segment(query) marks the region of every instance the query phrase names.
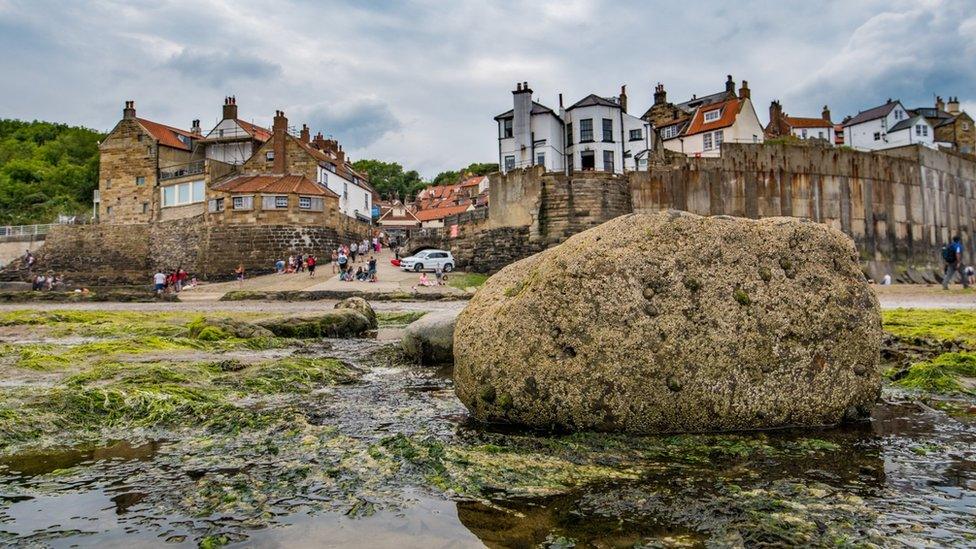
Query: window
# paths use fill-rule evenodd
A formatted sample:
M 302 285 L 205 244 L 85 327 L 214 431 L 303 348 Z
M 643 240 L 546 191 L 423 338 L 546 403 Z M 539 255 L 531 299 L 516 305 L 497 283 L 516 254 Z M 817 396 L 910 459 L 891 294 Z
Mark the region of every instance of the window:
M 322 184 L 327 186 L 328 180 L 328 174 L 327 170 L 323 167 L 319 165 L 318 172 L 318 183 Z
M 928 126 L 924 126 L 923 124 L 922 129 L 922 135 L 924 136 L 928 136 Z
M 719 130 L 714 133 L 714 145 L 716 149 L 719 149 L 724 140 L 724 130 Z
M 604 150 L 603 153 L 603 167 L 605 172 L 614 172 L 614 152 L 610 150 Z
M 106 209 L 106 214 L 107 216 L 111 216 L 113 211 L 113 207 L 111 206 L 107 206 Z
M 343 181 L 343 197 L 348 197 L 348 182 Z
M 713 109 L 715 110 L 708 111 L 704 113 L 704 122 L 706 123 L 713 122 L 719 120 L 721 113 L 721 109 Z
M 604 118 L 602 121 L 603 139 L 604 142 L 613 142 L 613 126 L 612 119 L 608 119 Z
M 567 146 L 573 144 L 573 127 L 571 122 L 566 125 L 566 142 Z
M 676 137 L 678 133 L 678 125 L 673 125 L 665 127 L 661 131 L 661 135 L 662 139 L 670 139 Z
M 642 138 L 642 130 L 640 129 L 633 129 L 629 131 L 629 139 L 630 141 L 634 141 L 641 140 Z
M 710 150 L 713 148 L 712 135 L 711 133 L 704 133 L 703 136 L 703 150 Z
M 163 207 L 178 206 L 195 203 L 202 203 L 205 199 L 205 185 L 204 181 L 195 181 L 168 186 L 161 189 Z
M 582 170 L 595 170 L 595 155 L 593 151 L 582 151 L 580 154 L 580 165 Z
M 224 129 L 219 129 L 218 132 L 218 137 L 224 137 Z
M 147 214 L 149 210 L 149 203 L 147 202 L 143 202 L 141 206 L 142 208 L 142 212 L 143 214 Z
M 808 135 L 807 128 L 806 130 L 805 128 L 801 130 L 801 137 L 805 139 L 809 136 Z
M 903 116 L 904 113 L 901 111 L 897 109 L 894 112 L 894 116 L 895 120 L 901 120 Z
M 752 137 L 752 139 L 753 143 L 757 143 L 759 142 L 759 138 L 757 134 L 753 134 Z
M 301 209 L 315 211 L 324 211 L 324 199 L 320 197 L 311 197 L 299 196 L 299 208 Z
M 592 119 L 584 119 L 580 121 L 580 142 L 593 142 L 593 123 Z
M 141 186 L 145 184 L 145 177 L 143 176 L 137 176 L 135 179 L 135 183 L 137 186 Z
M 878 141 L 881 139 L 881 135 L 880 132 L 875 132 L 874 135 L 874 141 Z
M 111 189 L 112 187 L 112 182 L 110 178 L 105 180 L 105 188 L 107 189 Z
M 330 163 L 325 163 L 325 168 L 329 171 L 333 173 L 336 173 L 336 167 L 334 164 Z
M 969 126 L 968 122 L 962 122 L 961 127 L 961 128 L 963 131 L 967 131 L 969 130 Z
M 266 161 L 273 161 L 275 157 L 275 154 L 273 150 L 270 150 L 266 152 Z
M 288 197 L 279 195 L 264 195 L 262 198 L 262 209 L 264 210 L 287 209 L 288 205 Z
M 504 164 L 506 172 L 510 171 L 515 169 L 515 158 L 512 154 L 508 156 L 505 156 L 504 160 Z
M 538 153 L 536 159 L 536 164 L 544 166 L 545 164 L 545 153 Z
M 138 142 L 142 142 L 144 137 L 144 135 L 140 133 L 140 134 L 137 135 L 137 140 Z
M 249 196 L 233 196 L 233 210 L 253 210 L 253 196 L 247 195 Z
M 818 137 L 819 139 L 823 139 L 825 138 L 824 133 L 823 131 L 818 131 Z
M 509 138 L 513 137 L 513 119 L 504 119 L 503 122 L 503 127 L 502 138 Z
M 224 211 L 224 198 L 218 198 L 209 200 L 209 212 L 219 212 Z

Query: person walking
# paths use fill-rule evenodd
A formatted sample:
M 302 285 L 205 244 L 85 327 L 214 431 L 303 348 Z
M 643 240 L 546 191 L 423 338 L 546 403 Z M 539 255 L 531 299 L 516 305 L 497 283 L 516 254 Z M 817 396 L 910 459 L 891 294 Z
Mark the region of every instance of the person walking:
M 376 282 L 377 268 L 377 262 L 375 257 L 371 256 L 368 263 L 368 278 L 369 282 Z
M 333 250 L 331 254 L 331 258 L 332 272 L 334 275 L 337 271 L 337 268 L 338 254 L 336 250 Z
M 308 257 L 307 261 L 309 276 L 314 277 L 315 268 L 317 262 L 315 256 L 310 254 Z
M 949 244 L 942 247 L 942 256 L 945 263 L 943 286 L 944 290 L 948 290 L 949 285 L 954 277 L 958 274 L 962 280 L 964 289 L 969 287 L 969 282 L 963 271 L 962 262 L 962 248 L 960 236 L 956 235 Z
M 162 295 L 165 289 L 166 283 L 166 275 L 160 271 L 156 271 L 158 272 L 153 275 L 154 288 L 157 295 Z
M 344 251 L 339 252 L 337 259 L 339 269 L 340 277 L 343 280 L 347 269 L 348 259 Z
M 358 250 L 358 246 L 356 243 L 352 243 L 349 247 L 349 252 L 351 263 L 355 263 Z

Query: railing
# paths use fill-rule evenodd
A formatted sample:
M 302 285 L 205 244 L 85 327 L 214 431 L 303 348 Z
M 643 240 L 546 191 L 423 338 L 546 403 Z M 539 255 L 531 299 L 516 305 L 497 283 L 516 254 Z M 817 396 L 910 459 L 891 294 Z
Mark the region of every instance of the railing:
M 161 169 L 159 177 L 161 181 L 193 175 L 202 174 L 205 170 L 205 161 L 203 160 L 193 162 L 171 167 L 165 169 Z
M 44 235 L 48 233 L 51 227 L 58 224 L 35 224 L 33 225 L 24 225 L 0 226 L 0 237 L 27 236 L 33 236 Z

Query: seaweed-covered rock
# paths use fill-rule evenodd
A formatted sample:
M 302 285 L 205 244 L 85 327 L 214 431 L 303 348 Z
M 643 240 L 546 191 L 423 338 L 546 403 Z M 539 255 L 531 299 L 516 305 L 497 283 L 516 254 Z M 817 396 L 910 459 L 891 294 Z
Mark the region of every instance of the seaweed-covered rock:
M 408 325 L 401 340 L 401 346 L 405 355 L 421 364 L 443 364 L 453 362 L 453 347 L 455 326 L 458 315 L 458 311 L 442 311 L 429 313 Z
M 673 211 L 623 216 L 572 237 L 560 245 L 506 267 L 487 281 L 458 318 L 454 344 L 456 393 L 478 420 L 534 426 L 640 433 L 729 430 L 834 424 L 867 415 L 880 390 L 879 354 L 882 331 L 877 301 L 859 268 L 856 250 L 850 238 L 824 225 L 790 218 L 748 219 L 700 216 Z
M 377 315 L 373 309 L 366 300 L 361 297 L 349 297 L 337 303 L 334 308 L 337 309 L 349 309 L 357 311 L 367 318 L 371 329 L 376 329 L 378 326 Z
M 370 329 L 370 321 L 361 313 L 352 309 L 336 309 L 320 315 L 265 320 L 259 324 L 278 337 L 305 338 L 313 338 L 330 337 L 337 338 L 357 336 Z
M 198 317 L 190 322 L 187 326 L 189 336 L 198 339 L 212 341 L 230 338 L 270 338 L 274 335 L 267 329 L 255 324 L 228 318 L 220 318 Z

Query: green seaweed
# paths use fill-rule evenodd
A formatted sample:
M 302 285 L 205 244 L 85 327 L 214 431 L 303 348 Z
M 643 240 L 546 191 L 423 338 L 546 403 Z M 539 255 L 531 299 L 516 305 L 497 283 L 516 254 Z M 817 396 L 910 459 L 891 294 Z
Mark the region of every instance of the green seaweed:
M 949 394 L 956 393 L 976 394 L 972 386 L 966 386 L 960 378 L 976 378 L 976 354 L 967 352 L 957 353 L 953 352 L 942 354 L 929 361 L 915 363 L 905 371 L 888 370 L 885 375 L 894 380 L 894 384 L 900 387 L 928 392 Z

